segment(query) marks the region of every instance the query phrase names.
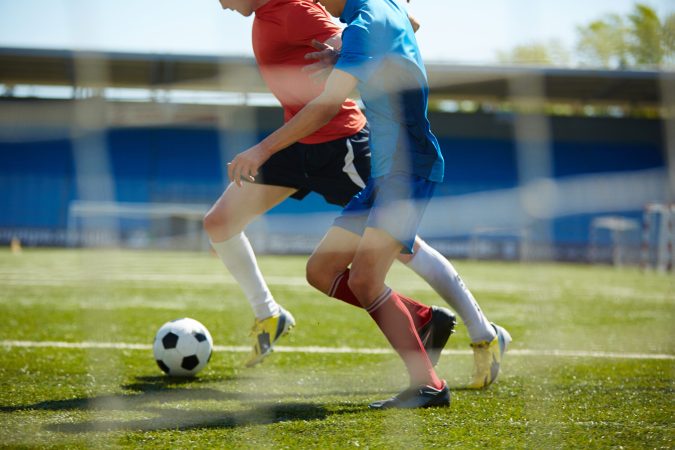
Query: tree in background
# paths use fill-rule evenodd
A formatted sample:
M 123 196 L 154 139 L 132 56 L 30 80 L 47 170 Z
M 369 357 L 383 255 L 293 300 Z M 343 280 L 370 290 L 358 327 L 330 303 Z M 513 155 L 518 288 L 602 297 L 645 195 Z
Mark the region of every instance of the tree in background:
M 665 52 L 665 46 L 663 40 L 664 31 L 663 26 L 658 16 L 654 10 L 642 4 L 637 4 L 634 12 L 628 16 L 630 24 L 629 45 L 630 52 L 637 66 L 661 65 L 663 61 Z
M 522 64 L 569 65 L 571 59 L 578 61 L 579 65 L 585 66 L 609 68 L 658 68 L 675 66 L 675 12 L 661 20 L 653 8 L 643 4 L 636 4 L 634 11 L 624 17 L 617 14 L 609 14 L 586 25 L 577 27 L 578 39 L 574 54 L 570 59 L 570 54 L 559 41 L 554 40 L 544 44 L 536 43 L 518 46 L 508 52 L 498 52 L 497 57 L 501 63 Z
M 578 56 L 582 65 L 587 65 L 611 68 L 656 68 L 670 66 L 675 62 L 675 13 L 669 14 L 665 19 L 661 20 L 654 9 L 644 4 L 636 4 L 634 11 L 623 18 L 617 15 L 609 15 L 586 26 L 576 28 L 580 37 L 577 46 Z
M 663 38 L 666 51 L 665 60 L 666 65 L 671 66 L 675 66 L 675 14 L 670 14 L 664 22 L 664 33 Z
M 582 65 L 586 65 L 606 67 L 628 67 L 629 54 L 628 37 L 630 32 L 628 26 L 620 15 L 612 14 L 602 19 L 591 22 L 588 26 L 577 26 L 578 39 L 577 50 L 577 56 Z
M 497 53 L 498 62 L 505 64 L 549 65 L 568 65 L 570 61 L 570 54 L 559 40 L 552 40 L 546 43 L 536 43 L 520 45 L 510 51 Z

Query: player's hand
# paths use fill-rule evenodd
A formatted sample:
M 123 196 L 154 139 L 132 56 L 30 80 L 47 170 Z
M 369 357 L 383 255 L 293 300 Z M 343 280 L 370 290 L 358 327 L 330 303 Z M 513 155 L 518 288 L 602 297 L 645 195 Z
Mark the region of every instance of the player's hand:
M 326 79 L 332 70 L 339 57 L 339 53 L 336 49 L 329 45 L 314 39 L 312 41 L 313 47 L 319 51 L 315 52 L 312 52 L 305 55 L 305 60 L 313 60 L 317 61 L 302 68 L 302 71 L 308 73 L 310 78 L 317 82 L 321 82 Z
M 259 167 L 268 159 L 268 157 L 260 146 L 261 145 L 256 145 L 237 155 L 227 166 L 229 179 L 238 186 L 242 187 L 242 180 L 246 180 L 251 182 L 255 181 L 255 176 L 257 176 Z

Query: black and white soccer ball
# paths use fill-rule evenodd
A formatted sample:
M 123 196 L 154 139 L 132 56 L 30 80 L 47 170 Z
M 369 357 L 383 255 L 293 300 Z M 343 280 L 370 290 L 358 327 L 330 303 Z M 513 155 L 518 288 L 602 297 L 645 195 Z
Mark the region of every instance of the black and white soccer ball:
M 158 331 L 155 337 L 153 347 L 154 357 L 159 367 L 169 376 L 184 377 L 194 376 L 205 367 L 211 357 L 213 346 L 212 338 L 205 326 L 196 320 L 189 318 L 182 318 L 165 323 Z

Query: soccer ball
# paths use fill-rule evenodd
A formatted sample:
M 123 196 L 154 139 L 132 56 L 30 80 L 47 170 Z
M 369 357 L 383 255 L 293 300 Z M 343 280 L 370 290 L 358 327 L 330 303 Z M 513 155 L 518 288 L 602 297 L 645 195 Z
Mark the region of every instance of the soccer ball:
M 165 323 L 158 331 L 155 337 L 153 347 L 154 357 L 159 367 L 169 376 L 186 377 L 194 376 L 206 366 L 211 356 L 213 345 L 212 337 L 204 325 L 192 318 L 182 318 Z

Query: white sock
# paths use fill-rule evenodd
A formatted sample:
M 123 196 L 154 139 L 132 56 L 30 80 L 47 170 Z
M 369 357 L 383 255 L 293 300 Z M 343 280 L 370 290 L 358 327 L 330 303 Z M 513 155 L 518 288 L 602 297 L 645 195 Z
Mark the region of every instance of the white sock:
M 252 248 L 248 239 L 245 234 L 242 232 L 225 241 L 216 243 L 211 242 L 213 248 L 242 289 L 252 308 L 257 319 L 261 320 L 279 313 L 279 306 L 275 301 L 260 271 Z
M 452 264 L 438 252 L 423 241 L 413 257 L 406 265 L 420 276 L 456 311 L 466 326 L 472 342 L 491 341 L 496 335 L 495 331 Z

